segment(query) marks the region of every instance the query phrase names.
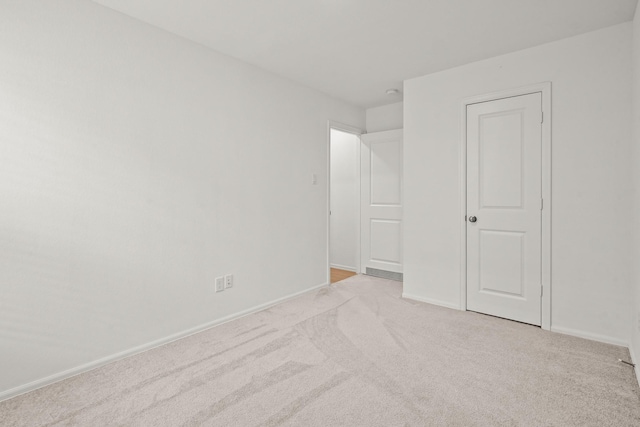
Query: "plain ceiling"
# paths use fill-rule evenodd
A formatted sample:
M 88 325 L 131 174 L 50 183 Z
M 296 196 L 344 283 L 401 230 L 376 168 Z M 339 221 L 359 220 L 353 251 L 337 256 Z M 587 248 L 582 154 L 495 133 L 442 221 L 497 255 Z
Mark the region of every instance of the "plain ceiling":
M 401 89 L 404 80 L 632 20 L 638 0 L 188 0 L 92 0 L 103 5 L 201 44 L 221 53 L 231 56 L 358 106 L 368 108 L 399 101 L 402 95 L 387 96 L 385 91 L 390 88 Z

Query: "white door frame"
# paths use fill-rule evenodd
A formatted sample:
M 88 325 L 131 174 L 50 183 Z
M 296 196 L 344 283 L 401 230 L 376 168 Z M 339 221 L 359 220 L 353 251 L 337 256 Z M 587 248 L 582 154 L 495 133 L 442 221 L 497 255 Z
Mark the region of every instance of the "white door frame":
M 467 98 L 462 101 L 462 112 L 459 165 L 460 169 L 460 250 L 461 256 L 460 273 L 460 309 L 466 312 L 467 306 L 466 300 L 467 286 L 467 236 L 466 232 L 467 196 L 467 106 L 473 104 L 541 92 L 542 96 L 542 109 L 543 113 L 542 134 L 542 196 L 543 200 L 541 238 L 541 277 L 543 293 L 541 300 L 541 327 L 545 330 L 551 330 L 551 144 L 552 140 L 551 129 L 551 82 L 544 82 L 538 84 Z
M 331 263 L 330 250 L 331 246 L 330 233 L 330 225 L 331 179 L 331 129 L 337 130 L 355 135 L 359 137 L 367 132 L 359 128 L 330 120 L 327 123 L 327 204 L 326 208 L 327 224 L 326 228 L 327 232 L 327 270 L 327 284 L 331 284 Z M 361 141 L 357 146 L 357 151 L 356 156 L 357 160 L 356 171 L 358 194 L 356 234 L 356 273 L 361 273 L 360 256 L 361 245 L 360 236 L 360 224 L 361 220 L 360 195 L 361 165 L 360 167 L 361 145 Z

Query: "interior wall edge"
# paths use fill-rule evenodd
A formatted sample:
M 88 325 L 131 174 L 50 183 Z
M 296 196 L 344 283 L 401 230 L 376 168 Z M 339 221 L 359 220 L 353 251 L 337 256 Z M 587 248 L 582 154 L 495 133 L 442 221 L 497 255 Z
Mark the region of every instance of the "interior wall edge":
M 631 363 L 637 365 L 633 367 L 636 379 L 639 385 L 640 385 L 640 366 L 639 368 L 638 364 L 640 361 L 636 356 L 633 345 L 629 345 L 628 349 L 630 354 Z
M 637 260 L 640 255 L 640 169 L 640 126 L 640 3 L 636 9 L 633 25 L 632 60 L 633 74 L 632 88 L 633 96 L 632 136 L 633 140 L 634 184 L 634 222 L 633 226 L 634 230 L 634 245 L 633 249 L 634 259 Z M 640 363 L 636 356 L 640 354 L 640 263 L 635 262 L 632 283 L 632 310 L 631 315 L 633 320 L 631 324 L 631 344 L 629 348 L 633 363 Z M 636 375 L 640 384 L 640 374 L 637 366 L 636 371 Z

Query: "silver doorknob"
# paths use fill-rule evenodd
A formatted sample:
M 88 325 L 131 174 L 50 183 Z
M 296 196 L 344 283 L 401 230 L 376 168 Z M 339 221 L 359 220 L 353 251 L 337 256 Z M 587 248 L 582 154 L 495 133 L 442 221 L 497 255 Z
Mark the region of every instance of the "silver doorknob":
M 469 218 L 469 222 L 475 223 L 477 220 L 476 216 L 470 216 Z

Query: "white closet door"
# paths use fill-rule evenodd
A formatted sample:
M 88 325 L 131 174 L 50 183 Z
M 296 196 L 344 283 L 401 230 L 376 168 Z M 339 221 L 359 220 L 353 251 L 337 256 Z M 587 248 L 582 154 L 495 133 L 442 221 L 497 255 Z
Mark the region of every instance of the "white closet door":
M 366 273 L 366 267 L 398 273 L 403 273 L 402 253 L 403 173 L 402 130 L 389 131 L 366 134 L 362 136 L 361 193 L 362 197 L 361 244 L 361 270 Z
M 467 112 L 467 309 L 536 325 L 541 325 L 541 157 L 542 117 L 541 92 L 470 105 Z

